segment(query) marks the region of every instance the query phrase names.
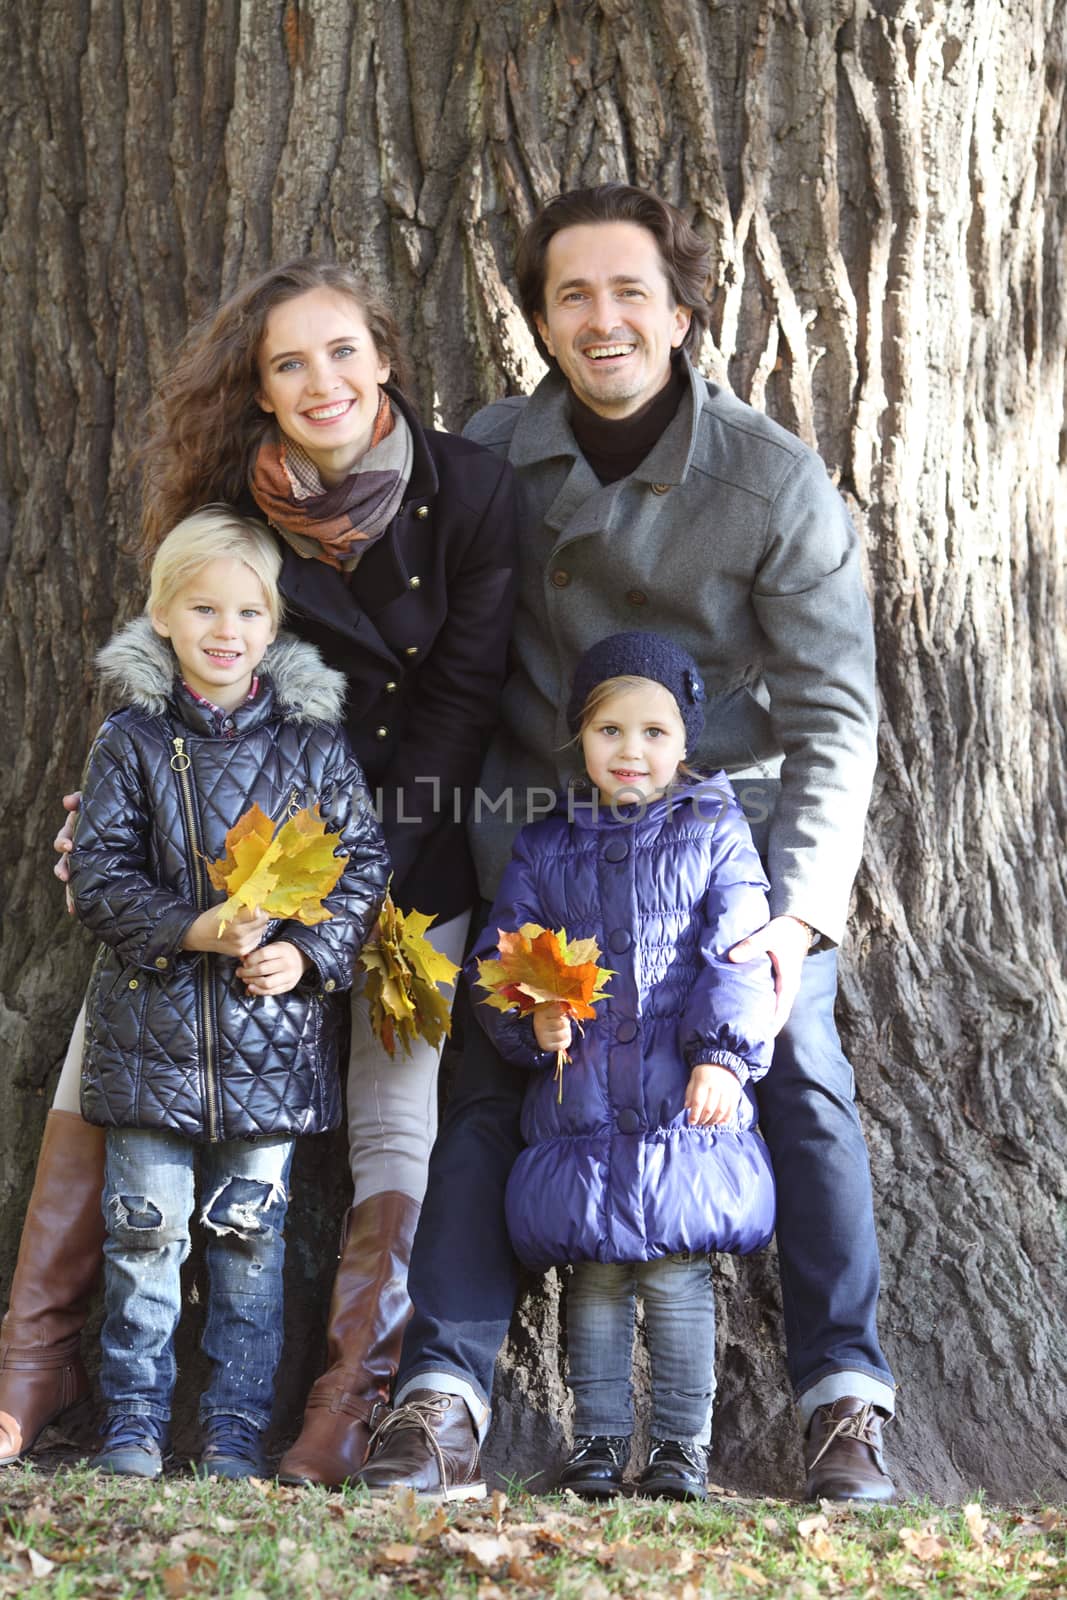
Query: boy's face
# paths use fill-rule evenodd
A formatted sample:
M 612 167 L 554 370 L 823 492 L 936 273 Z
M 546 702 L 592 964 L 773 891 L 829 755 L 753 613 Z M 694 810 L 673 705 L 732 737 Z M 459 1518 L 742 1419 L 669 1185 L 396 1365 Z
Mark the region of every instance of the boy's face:
M 638 686 L 621 690 L 605 699 L 584 729 L 580 739 L 588 777 L 604 798 L 625 804 L 649 799 L 668 789 L 686 752 L 685 730 L 674 697 L 664 686 L 649 680 Z
M 252 678 L 276 632 L 262 584 L 254 572 L 236 557 L 219 557 L 193 573 L 166 606 L 152 612 L 151 620 L 156 633 L 171 640 L 185 683 L 223 710 L 234 710 L 249 694 Z

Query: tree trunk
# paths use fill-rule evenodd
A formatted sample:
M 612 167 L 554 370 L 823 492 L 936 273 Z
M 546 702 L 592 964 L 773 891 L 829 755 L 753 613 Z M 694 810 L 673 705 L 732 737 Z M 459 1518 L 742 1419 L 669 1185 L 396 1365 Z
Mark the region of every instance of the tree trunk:
M 4 925 L 0 947 L 0 1120 L 5 1268 L 12 1262 L 41 1127 L 91 954 L 49 874 L 59 795 L 74 785 L 102 705 L 92 686 L 93 651 L 137 605 L 135 448 L 149 395 L 187 324 L 248 273 L 294 253 L 333 248 L 389 289 L 412 338 L 424 412 L 455 428 L 487 398 L 532 387 L 542 369 L 515 302 L 512 258 L 517 233 L 537 203 L 558 188 L 623 176 L 673 198 L 715 242 L 716 314 L 704 368 L 818 447 L 866 535 L 880 655 L 882 760 L 843 973 L 840 1015 L 871 1150 L 883 1250 L 883 1333 L 901 1388 L 901 1420 L 889 1438 L 903 1486 L 941 1496 L 1062 1494 L 1067 1473 L 1065 1078 L 1065 619 L 1067 259 L 1067 0 L 637 0 L 200 0 L 10 0 L 0 50 L 2 345 L 0 521 Z M 773 1258 L 723 1262 L 716 1478 L 738 1485 L 788 1491 L 798 1474 Z M 492 1463 L 522 1477 L 550 1461 L 562 1445 L 555 1292 L 526 1297 L 500 1370 Z M 344 1182 L 338 1141 L 327 1186 L 306 1173 L 291 1257 L 291 1350 L 279 1417 L 290 1428 L 316 1363 Z

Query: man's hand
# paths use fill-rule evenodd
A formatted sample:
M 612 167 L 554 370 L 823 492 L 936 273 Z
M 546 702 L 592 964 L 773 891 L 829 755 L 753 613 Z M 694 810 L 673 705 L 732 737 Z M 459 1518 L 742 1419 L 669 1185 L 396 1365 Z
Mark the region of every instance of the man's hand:
M 200 914 L 188 929 L 181 947 L 190 951 L 224 955 L 240 959 L 250 955 L 261 943 L 271 919 L 268 915 L 257 908 L 254 912 L 245 907 L 227 926 L 223 934 L 219 935 L 219 907 L 214 907 Z
M 728 1121 L 735 1111 L 741 1095 L 741 1083 L 735 1074 L 725 1065 L 705 1063 L 693 1068 L 687 1085 L 685 1105 L 692 1125 L 720 1125 Z
M 259 947 L 251 953 L 237 970 L 237 976 L 245 981 L 250 995 L 278 995 L 291 991 L 300 980 L 311 964 L 305 953 L 289 941 L 278 940 Z
M 542 1051 L 558 1053 L 569 1049 L 572 1041 L 573 1032 L 571 1020 L 564 1014 L 562 1005 L 557 1002 L 545 1002 L 535 1006 L 533 1013 L 533 1024 L 535 1036 L 539 1047 Z
M 787 1023 L 799 986 L 803 961 L 810 947 L 810 935 L 807 925 L 795 917 L 784 915 L 770 920 L 766 925 L 730 950 L 728 958 L 741 964 L 769 954 L 774 968 L 776 1002 L 774 1019 L 776 1036 Z

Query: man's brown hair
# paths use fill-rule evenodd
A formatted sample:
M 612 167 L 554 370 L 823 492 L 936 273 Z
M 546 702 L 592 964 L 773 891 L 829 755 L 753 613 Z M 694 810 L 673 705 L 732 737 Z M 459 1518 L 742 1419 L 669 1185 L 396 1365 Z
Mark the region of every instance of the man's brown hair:
M 516 269 L 521 307 L 532 329 L 540 353 L 548 362 L 552 361 L 536 327 L 535 316 L 544 316 L 547 251 L 553 235 L 570 226 L 607 222 L 629 222 L 645 228 L 654 236 L 674 303 L 690 309 L 692 317 L 681 346 L 692 357 L 710 324 L 711 308 L 706 294 L 710 275 L 710 245 L 699 236 L 680 211 L 656 195 L 627 184 L 613 182 L 594 187 L 564 192 L 549 200 L 528 224 L 518 247 Z

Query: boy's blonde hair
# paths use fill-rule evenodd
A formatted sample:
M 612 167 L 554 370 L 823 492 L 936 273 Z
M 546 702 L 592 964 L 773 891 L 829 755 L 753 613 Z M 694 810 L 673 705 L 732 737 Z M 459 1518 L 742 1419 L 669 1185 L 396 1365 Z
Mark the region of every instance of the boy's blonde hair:
M 666 688 L 660 681 L 637 675 L 621 675 L 601 681 L 591 690 L 582 708 L 577 736 L 574 742 L 580 743 L 581 738 L 596 716 L 604 703 L 618 693 L 651 687 Z M 671 695 L 679 721 L 683 721 L 676 699 Z
M 202 507 L 180 521 L 167 535 L 157 549 L 150 568 L 150 587 L 145 609 L 149 615 L 166 608 L 193 574 L 216 559 L 233 558 L 242 562 L 256 575 L 262 586 L 273 626 L 277 629 L 281 622 L 284 608 L 278 585 L 283 558 L 276 542 L 263 523 L 240 515 L 229 506 L 214 504 Z

